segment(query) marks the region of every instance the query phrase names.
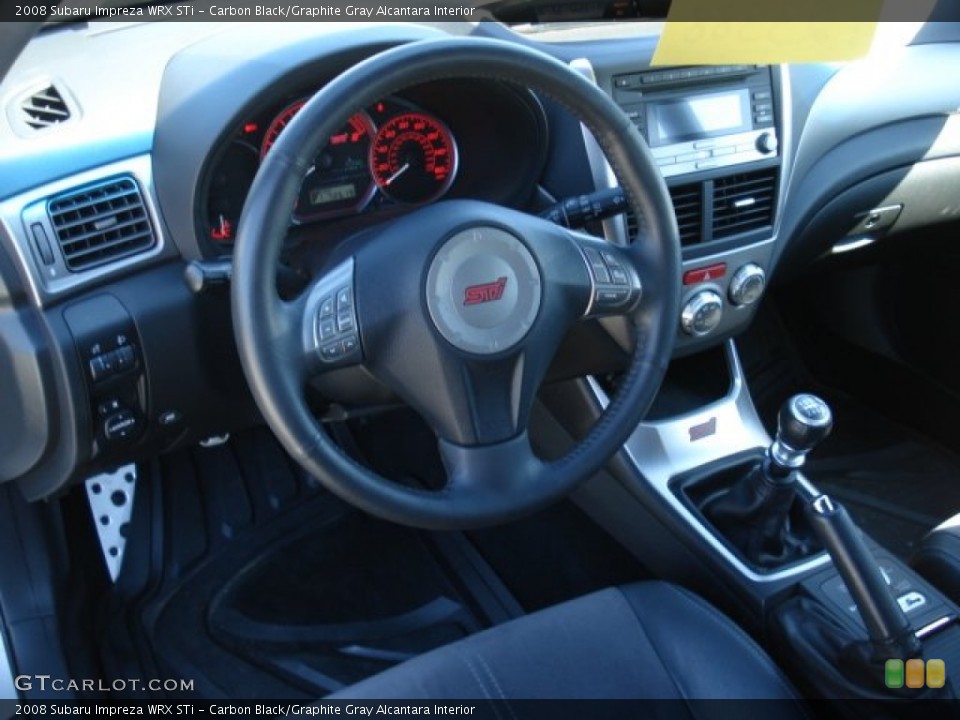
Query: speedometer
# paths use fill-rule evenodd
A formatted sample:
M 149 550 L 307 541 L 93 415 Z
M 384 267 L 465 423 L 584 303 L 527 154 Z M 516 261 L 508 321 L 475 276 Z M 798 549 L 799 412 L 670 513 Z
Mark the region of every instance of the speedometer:
M 381 127 L 373 142 L 370 153 L 370 164 L 376 184 L 383 194 L 400 203 L 421 204 L 437 199 L 449 189 L 455 177 L 457 169 L 457 149 L 452 134 L 439 120 L 424 113 L 408 112 L 392 118 Z

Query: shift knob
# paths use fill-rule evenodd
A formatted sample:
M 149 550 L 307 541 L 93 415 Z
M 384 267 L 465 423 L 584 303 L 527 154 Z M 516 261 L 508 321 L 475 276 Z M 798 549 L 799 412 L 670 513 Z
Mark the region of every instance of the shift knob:
M 833 425 L 832 414 L 828 405 L 820 398 L 811 394 L 803 393 L 791 397 L 781 409 L 778 418 L 778 429 L 776 438 L 770 449 L 769 457 L 772 462 L 786 470 L 798 469 L 803 463 L 807 454 L 829 435 Z

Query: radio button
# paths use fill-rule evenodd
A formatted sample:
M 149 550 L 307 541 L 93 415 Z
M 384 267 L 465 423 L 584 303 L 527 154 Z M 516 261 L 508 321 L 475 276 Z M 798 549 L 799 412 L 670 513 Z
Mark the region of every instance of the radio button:
M 716 160 L 707 160 L 709 161 L 696 162 L 696 169 L 710 169 L 718 167 L 720 163 Z
M 716 157 L 731 155 L 736 152 L 736 148 L 733 146 L 727 146 L 725 147 L 720 147 L 713 150 L 713 156 Z
M 694 142 L 693 147 L 696 149 L 707 149 L 712 148 L 716 146 L 718 142 L 717 140 L 703 140 L 701 141 Z
M 663 166 L 674 165 L 678 162 L 676 157 L 665 157 L 663 158 L 658 158 L 657 161 L 658 166 Z
M 771 100 L 771 95 L 770 91 L 763 90 L 765 91 L 755 91 L 753 94 L 753 100 L 756 101 Z
M 755 121 L 758 123 L 763 123 L 772 122 L 773 118 L 772 114 L 768 113 L 758 114 L 755 117 Z
M 763 154 L 770 154 L 776 151 L 778 147 L 778 139 L 771 133 L 765 132 L 758 136 L 756 142 L 756 149 Z
M 680 155 L 676 158 L 678 163 L 688 162 L 705 159 L 710 157 L 710 151 L 699 151 Z

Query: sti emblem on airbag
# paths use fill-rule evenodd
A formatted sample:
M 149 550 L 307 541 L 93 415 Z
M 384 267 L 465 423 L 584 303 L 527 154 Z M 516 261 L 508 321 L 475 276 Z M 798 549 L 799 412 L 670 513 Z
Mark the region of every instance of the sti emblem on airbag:
M 507 277 L 500 277 L 496 281 L 489 283 L 475 285 L 466 287 L 464 291 L 464 305 L 468 306 L 500 300 L 502 298 L 507 281 Z
M 689 429 L 689 436 L 691 443 L 713 435 L 716 433 L 717 425 L 716 417 L 713 417 L 705 422 L 691 427 Z

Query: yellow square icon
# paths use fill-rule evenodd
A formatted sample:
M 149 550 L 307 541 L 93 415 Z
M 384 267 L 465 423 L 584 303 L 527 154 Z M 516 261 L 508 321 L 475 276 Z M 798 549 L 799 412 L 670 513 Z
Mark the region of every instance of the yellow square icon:
M 929 688 L 942 688 L 945 684 L 945 662 L 941 659 L 932 659 L 927 661 L 926 666 L 926 683 Z
M 905 683 L 908 688 L 920 688 L 924 687 L 925 677 L 925 664 L 923 660 L 919 659 L 909 659 L 905 664 L 906 673 L 905 674 Z

